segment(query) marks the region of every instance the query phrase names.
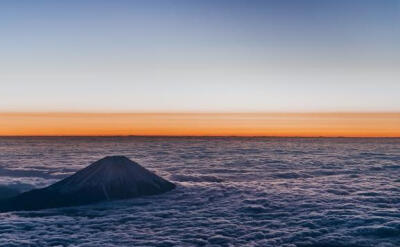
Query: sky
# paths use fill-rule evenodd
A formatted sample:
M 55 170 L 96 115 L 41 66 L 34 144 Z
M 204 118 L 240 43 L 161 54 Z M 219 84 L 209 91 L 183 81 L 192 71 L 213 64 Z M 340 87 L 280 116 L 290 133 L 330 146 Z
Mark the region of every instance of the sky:
M 0 113 L 11 113 L 77 112 L 84 113 L 247 113 L 368 112 L 375 113 L 400 112 L 400 1 L 396 0 L 264 0 L 201 0 L 88 1 L 23 1 L 4 0 L 0 2 Z
M 0 136 L 131 136 L 226 136 L 255 136 L 336 137 L 400 137 L 400 113 L 30 113 L 0 113 Z

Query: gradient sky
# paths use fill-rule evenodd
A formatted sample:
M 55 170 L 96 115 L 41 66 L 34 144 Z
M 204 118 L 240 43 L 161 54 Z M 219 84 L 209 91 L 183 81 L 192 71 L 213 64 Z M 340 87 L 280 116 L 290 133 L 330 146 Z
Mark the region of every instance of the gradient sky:
M 314 136 L 335 137 L 339 136 L 354 137 L 400 137 L 400 113 L 263 113 L 213 113 L 132 113 L 30 113 L 0 113 L 0 136 L 62 136 L 66 135 L 79 136 L 141 135 L 192 136 L 293 136 L 310 137 Z
M 313 0 L 240 1 L 232 0 L 193 1 L 189 0 L 169 1 L 17 1 L 0 1 L 0 112 L 259 112 L 325 112 L 340 111 L 377 112 L 400 112 L 400 1 L 392 0 Z

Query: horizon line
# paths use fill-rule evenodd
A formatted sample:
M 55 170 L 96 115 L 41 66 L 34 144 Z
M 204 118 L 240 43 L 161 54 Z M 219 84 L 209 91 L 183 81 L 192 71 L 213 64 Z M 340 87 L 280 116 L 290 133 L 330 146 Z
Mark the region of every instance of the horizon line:
M 374 139 L 396 139 L 400 138 L 400 136 L 325 136 L 321 135 L 311 136 L 284 136 L 276 135 L 278 136 L 268 135 L 263 136 L 251 135 L 0 135 L 0 138 L 13 138 L 18 137 L 16 138 L 33 137 L 31 138 L 40 137 L 59 137 L 74 138 L 79 137 L 77 138 L 94 137 L 127 137 L 162 138 L 330 138 L 335 139 L 333 138 L 360 139 L 367 139 L 365 138 Z
M 162 115 L 167 114 L 400 114 L 400 110 L 392 111 L 379 111 L 345 110 L 333 110 L 331 111 L 0 111 L 0 114 L 105 114 L 109 115 L 114 114 L 122 114 L 120 115 L 129 114 L 158 114 Z
M 382 113 L 369 113 L 365 112 L 353 113 L 349 112 L 321 113 L 316 112 L 302 113 L 285 113 L 281 112 L 269 113 L 262 113 L 88 113 L 0 113 L 0 136 L 195 136 L 224 137 L 228 136 L 249 137 L 350 137 L 400 137 L 400 112 Z

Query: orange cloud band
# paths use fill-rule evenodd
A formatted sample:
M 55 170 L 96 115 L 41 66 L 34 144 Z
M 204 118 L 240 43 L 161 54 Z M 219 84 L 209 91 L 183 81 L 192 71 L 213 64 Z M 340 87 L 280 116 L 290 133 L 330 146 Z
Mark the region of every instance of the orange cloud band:
M 334 137 L 338 136 L 353 137 L 400 137 L 400 113 L 234 113 L 230 114 L 226 113 L 142 113 L 0 113 L 0 136 L 102 136 L 125 135 L 198 136 L 297 136 L 306 137 L 319 136 Z

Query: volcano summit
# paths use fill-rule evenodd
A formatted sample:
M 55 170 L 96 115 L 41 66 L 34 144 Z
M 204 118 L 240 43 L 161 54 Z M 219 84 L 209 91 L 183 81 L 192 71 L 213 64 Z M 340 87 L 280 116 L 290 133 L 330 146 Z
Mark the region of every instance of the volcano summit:
M 0 212 L 23 210 L 34 210 L 58 207 L 82 205 L 102 201 L 117 199 L 123 199 L 141 196 L 160 194 L 171 190 L 175 188 L 174 184 L 156 175 L 138 164 L 123 156 L 109 156 L 97 161 L 89 166 L 58 182 L 45 188 L 32 190 L 4 200 L 0 202 Z

